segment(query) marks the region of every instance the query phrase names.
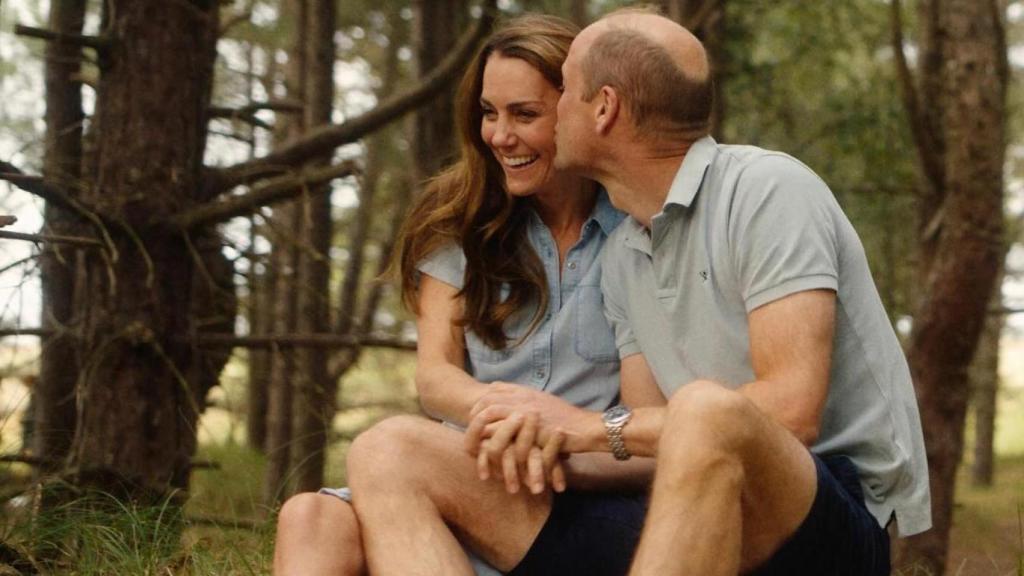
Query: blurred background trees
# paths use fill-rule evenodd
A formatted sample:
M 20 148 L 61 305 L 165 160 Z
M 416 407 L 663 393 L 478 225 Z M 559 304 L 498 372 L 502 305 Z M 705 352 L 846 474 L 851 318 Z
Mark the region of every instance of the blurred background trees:
M 0 231 L 1 391 L 25 422 L 0 414 L 3 453 L 19 493 L 30 491 L 26 471 L 43 487 L 71 485 L 156 501 L 175 490 L 205 491 L 191 480 L 209 465 L 201 443 L 228 413 L 229 427 L 257 458 L 258 511 L 269 512 L 288 494 L 343 482 L 340 454 L 354 430 L 386 412 L 416 409 L 407 377 L 415 335 L 390 283 L 381 278 L 402 215 L 423 181 L 453 157 L 451 100 L 461 68 L 494 19 L 530 10 L 562 14 L 582 25 L 625 3 L 611 0 L 384 0 L 277 0 L 191 1 L 5 0 L 0 9 L 0 212 L 20 219 Z M 998 475 L 997 410 L 1021 394 L 999 383 L 1000 342 L 1020 341 L 1022 196 L 1015 69 L 1024 3 L 1008 0 L 765 2 L 746 0 L 662 0 L 665 13 L 693 29 L 706 44 L 717 76 L 714 137 L 786 151 L 805 162 L 827 181 L 864 240 L 883 302 L 905 343 L 919 391 L 931 462 L 937 529 L 901 548 L 901 561 L 940 574 L 947 565 L 957 471 L 967 438 L 974 438 L 973 482 L 990 485 Z M 365 400 L 369 389 L 393 391 L 388 400 Z M 18 397 L 14 375 L 34 382 Z

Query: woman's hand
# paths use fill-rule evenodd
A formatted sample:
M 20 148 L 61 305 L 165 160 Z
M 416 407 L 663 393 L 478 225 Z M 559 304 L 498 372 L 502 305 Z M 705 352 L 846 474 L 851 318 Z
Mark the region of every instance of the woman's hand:
M 488 386 L 488 390 L 474 405 L 470 412 L 471 420 L 465 436 L 466 450 L 477 458 L 478 474 L 483 480 L 491 477 L 492 469 L 501 471 L 508 491 L 515 494 L 522 484 L 535 493 L 542 492 L 547 484 L 559 492 L 565 490 L 565 472 L 561 460 L 568 453 L 585 450 L 582 431 L 589 419 L 600 419 L 599 415 L 574 406 L 555 396 L 523 386 L 504 383 L 495 383 Z
M 539 415 L 535 412 L 524 413 L 516 411 L 506 418 L 483 427 L 483 432 L 479 442 L 471 444 L 470 452 L 476 454 L 478 474 L 481 480 L 489 480 L 493 466 L 502 476 L 508 493 L 517 493 L 522 484 L 534 494 L 541 494 L 549 484 L 557 493 L 566 489 L 566 476 L 562 461 L 561 449 L 565 435 L 558 429 L 551 433 L 542 446 L 538 442 Z

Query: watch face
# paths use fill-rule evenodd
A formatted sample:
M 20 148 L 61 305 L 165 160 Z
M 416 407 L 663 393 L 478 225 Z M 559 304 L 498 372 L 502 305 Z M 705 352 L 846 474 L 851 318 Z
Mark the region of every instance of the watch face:
M 606 423 L 614 425 L 621 424 L 628 420 L 631 415 L 631 410 L 627 407 L 622 405 L 618 405 L 607 410 L 603 415 L 603 419 Z

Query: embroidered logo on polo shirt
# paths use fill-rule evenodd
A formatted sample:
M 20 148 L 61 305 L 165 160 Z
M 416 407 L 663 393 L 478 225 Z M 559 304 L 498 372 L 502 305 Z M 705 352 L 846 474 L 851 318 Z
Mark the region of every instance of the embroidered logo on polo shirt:
M 709 274 L 708 270 L 700 270 L 699 274 L 702 280 L 702 282 L 707 282 L 709 278 Z

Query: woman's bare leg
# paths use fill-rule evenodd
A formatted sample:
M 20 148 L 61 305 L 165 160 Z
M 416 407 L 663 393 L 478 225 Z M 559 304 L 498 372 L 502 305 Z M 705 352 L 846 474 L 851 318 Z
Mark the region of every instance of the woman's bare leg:
M 363 576 L 366 572 L 360 526 L 354 510 L 350 504 L 334 496 L 314 493 L 303 493 L 291 497 L 283 506 L 278 518 L 273 570 L 275 576 L 302 576 L 314 574 L 329 574 L 333 576 Z

